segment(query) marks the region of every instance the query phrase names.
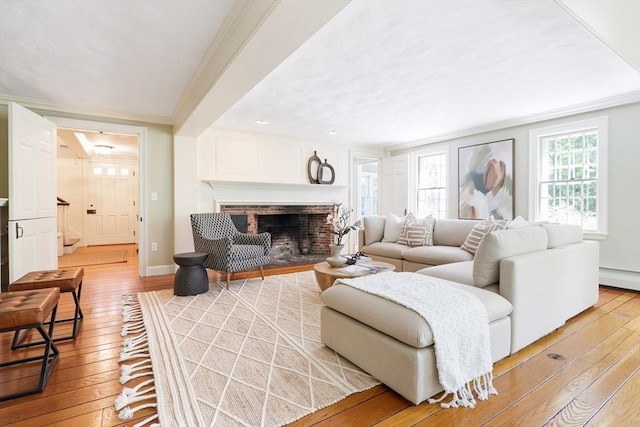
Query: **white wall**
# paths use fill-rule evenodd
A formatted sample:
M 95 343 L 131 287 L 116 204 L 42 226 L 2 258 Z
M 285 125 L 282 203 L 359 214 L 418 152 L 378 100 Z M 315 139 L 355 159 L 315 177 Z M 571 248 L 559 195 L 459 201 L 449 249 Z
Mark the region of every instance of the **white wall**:
M 511 138 L 515 138 L 515 163 L 514 167 L 515 183 L 515 214 L 527 218 L 529 214 L 529 131 L 532 129 L 606 115 L 609 119 L 608 166 L 608 237 L 600 243 L 601 284 L 640 290 L 640 102 L 549 120 L 492 131 L 444 141 L 433 144 L 416 146 L 409 149 L 390 151 L 391 156 L 441 145 L 450 146 L 449 180 L 452 184 L 450 188 L 448 211 L 451 217 L 456 217 L 458 199 L 457 190 L 458 148 L 475 144 Z

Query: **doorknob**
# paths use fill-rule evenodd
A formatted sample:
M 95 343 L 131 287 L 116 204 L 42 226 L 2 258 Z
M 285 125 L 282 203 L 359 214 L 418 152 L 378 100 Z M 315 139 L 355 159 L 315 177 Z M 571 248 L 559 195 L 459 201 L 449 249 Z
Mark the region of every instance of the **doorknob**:
M 23 237 L 24 231 L 22 227 L 20 227 L 18 222 L 16 222 L 16 239 Z

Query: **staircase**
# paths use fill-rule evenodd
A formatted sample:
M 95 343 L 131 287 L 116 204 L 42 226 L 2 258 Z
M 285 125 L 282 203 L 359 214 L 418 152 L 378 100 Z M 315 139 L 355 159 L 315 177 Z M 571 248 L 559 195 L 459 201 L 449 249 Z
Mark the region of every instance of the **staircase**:
M 81 239 L 82 235 L 69 227 L 68 220 L 68 211 L 70 203 L 59 197 L 57 197 L 57 222 L 58 244 L 58 256 L 62 256 L 64 254 L 71 254 L 76 250 Z

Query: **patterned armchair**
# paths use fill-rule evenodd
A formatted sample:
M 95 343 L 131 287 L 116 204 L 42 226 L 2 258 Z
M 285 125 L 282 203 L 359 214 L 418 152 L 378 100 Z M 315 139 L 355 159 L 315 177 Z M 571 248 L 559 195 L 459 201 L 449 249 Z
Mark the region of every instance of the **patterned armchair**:
M 204 264 L 206 268 L 226 273 L 226 282 L 228 290 L 231 273 L 248 270 L 259 267 L 262 278 L 264 279 L 263 265 L 268 264 L 271 245 L 271 235 L 267 233 L 261 233 L 257 235 L 252 235 L 239 232 L 233 223 L 228 213 L 202 213 L 200 214 L 191 214 L 191 221 L 195 251 L 209 253 L 208 257 Z

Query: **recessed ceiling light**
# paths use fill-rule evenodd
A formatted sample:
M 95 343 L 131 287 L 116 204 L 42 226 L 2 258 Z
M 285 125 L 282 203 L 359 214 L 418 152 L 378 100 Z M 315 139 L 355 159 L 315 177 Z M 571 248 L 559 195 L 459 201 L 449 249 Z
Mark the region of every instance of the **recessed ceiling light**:
M 268 121 L 264 120 L 256 120 L 256 123 L 260 125 L 264 125 L 268 124 Z
M 335 135 L 339 133 L 335 130 L 329 130 L 328 133 L 330 135 Z

